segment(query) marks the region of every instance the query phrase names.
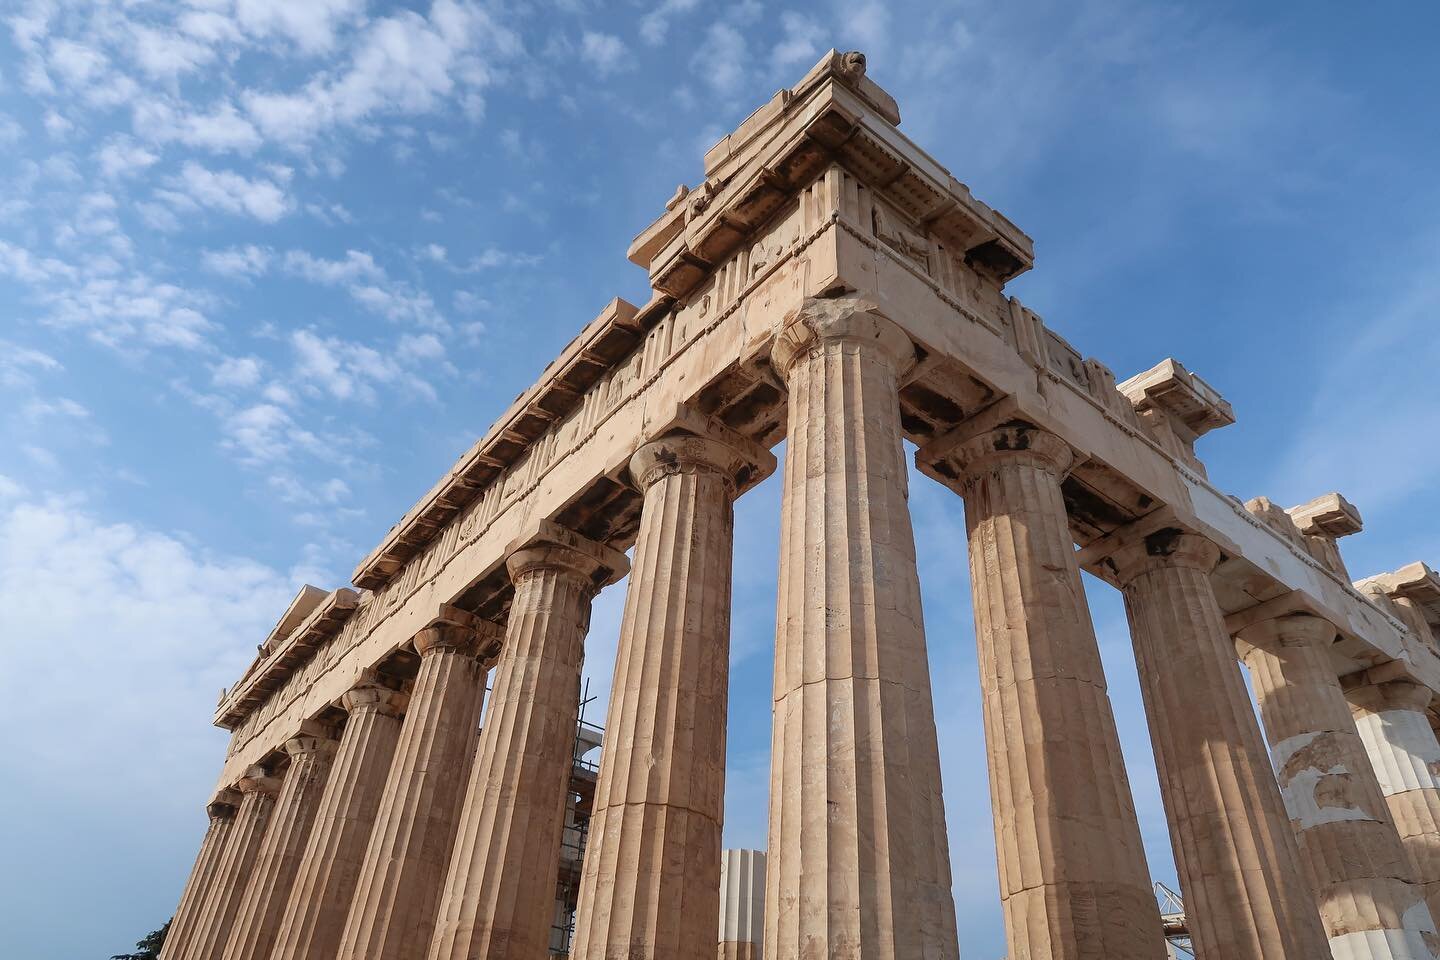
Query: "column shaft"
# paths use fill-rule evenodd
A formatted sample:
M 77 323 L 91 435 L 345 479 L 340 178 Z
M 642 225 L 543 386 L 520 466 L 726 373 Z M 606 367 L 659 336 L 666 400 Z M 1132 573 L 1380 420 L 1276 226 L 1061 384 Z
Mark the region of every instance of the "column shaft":
M 272 960 L 331 960 L 335 957 L 359 877 L 401 730 L 400 713 L 405 697 L 378 685 L 366 684 L 349 691 L 342 701 L 349 714 L 302 862 L 276 938 Z
M 1033 960 L 1144 960 L 1163 955 L 1164 947 L 1132 798 L 1060 486 L 1073 458 L 1068 446 L 1057 437 L 1021 423 L 1011 423 L 967 441 L 955 451 L 969 539 L 969 559 L 1002 898 L 1011 957 Z
M 284 748 L 291 757 L 271 822 L 259 852 L 224 955 L 227 960 L 268 960 L 309 838 L 337 744 L 333 740 L 303 735 L 288 741 Z
M 958 951 L 934 718 L 899 417 L 898 376 L 913 363 L 913 347 L 904 332 L 861 301 L 810 301 L 782 330 L 773 353 L 775 367 L 786 379 L 789 393 L 788 443 L 782 500 L 764 953 L 769 958 L 915 958 L 954 960 Z
M 1395 680 L 1350 690 L 1348 697 L 1356 725 L 1376 775 L 1394 824 L 1416 870 L 1416 878 L 1423 886 L 1433 917 L 1440 916 L 1440 744 L 1425 712 L 1432 696 L 1429 688 L 1409 680 Z
M 1193 944 L 1200 960 L 1282 960 L 1325 957 L 1328 947 L 1247 690 L 1209 578 L 1220 554 L 1214 544 L 1197 536 L 1166 529 L 1122 550 L 1112 560 L 1122 583 L 1152 742 Z
M 440 915 L 428 955 L 433 960 L 489 960 L 543 956 L 547 952 L 554 909 L 560 847 L 578 717 L 583 646 L 601 551 L 623 567 L 624 557 L 595 543 L 592 551 L 549 543 L 518 550 L 507 562 L 516 588 L 475 766 L 465 797 L 459 835 L 444 886 Z
M 185 948 L 195 928 L 197 916 L 212 888 L 217 865 L 222 855 L 234 821 L 239 795 L 227 790 L 224 800 L 218 800 L 207 807 L 209 822 L 198 854 L 176 910 L 160 954 L 160 960 L 175 960 L 185 955 Z
M 1335 957 L 1345 960 L 1433 960 L 1440 943 L 1422 888 L 1413 881 L 1413 868 L 1395 827 L 1328 656 L 1336 629 L 1319 618 L 1301 615 L 1260 622 L 1240 632 L 1279 783 Z
M 463 787 L 474 757 L 487 673 L 477 657 L 480 647 L 498 629 L 481 621 L 471 625 L 437 624 L 420 631 L 414 642 L 422 659 L 348 915 L 336 960 L 415 960 L 423 956 L 434 928 L 440 889 L 455 838 Z
M 631 474 L 645 495 L 620 633 L 604 748 L 584 861 L 572 960 L 713 960 L 716 948 L 714 917 L 719 910 L 721 837 L 723 817 L 733 523 L 734 471 L 748 458 L 718 441 L 694 437 L 674 437 L 646 444 L 631 460 Z
M 242 798 L 223 853 L 217 863 L 213 887 L 196 920 L 194 931 L 185 948 L 184 960 L 217 960 L 222 956 L 272 816 L 281 783 L 267 775 L 263 768 L 253 766 L 237 785 Z

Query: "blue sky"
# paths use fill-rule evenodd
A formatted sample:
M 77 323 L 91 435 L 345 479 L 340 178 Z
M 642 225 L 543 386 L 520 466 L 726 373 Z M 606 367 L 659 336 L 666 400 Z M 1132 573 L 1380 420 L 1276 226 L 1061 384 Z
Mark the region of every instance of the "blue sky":
M 866 50 L 872 76 L 898 98 L 908 134 L 1036 239 L 1037 267 L 1012 288 L 1080 349 L 1126 376 L 1174 355 L 1234 403 L 1240 423 L 1201 441 L 1212 477 L 1225 489 L 1290 505 L 1336 489 L 1360 506 L 1368 528 L 1344 544 L 1356 577 L 1440 555 L 1436 381 L 1440 288 L 1438 7 L 1417 3 L 1189 3 L 1065 0 L 701 4 L 696 0 L 369 4 L 362 0 L 213 0 L 62 3 L 3 0 L 0 4 L 0 710 L 0 746 L 7 758 L 0 907 L 15 957 L 86 960 L 122 949 L 169 916 L 198 841 L 225 737 L 206 725 L 219 690 L 238 676 L 300 582 L 340 586 L 357 560 L 611 296 L 645 301 L 645 278 L 623 251 L 680 183 L 698 181 L 702 150 L 831 47 Z M 962 950 L 973 960 L 1003 956 L 959 500 L 917 475 L 912 492 L 940 728 Z M 763 847 L 778 486 L 773 478 L 738 504 L 727 844 Z M 1154 876 L 1174 878 L 1121 604 L 1109 587 L 1089 587 Z M 607 691 L 623 586 L 598 600 L 586 666 L 595 693 Z

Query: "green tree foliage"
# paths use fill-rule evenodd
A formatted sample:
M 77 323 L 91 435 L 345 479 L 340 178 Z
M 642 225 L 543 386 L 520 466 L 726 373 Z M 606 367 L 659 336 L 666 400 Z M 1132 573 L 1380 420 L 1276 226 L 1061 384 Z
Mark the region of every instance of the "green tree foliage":
M 148 934 L 136 943 L 136 952 L 113 955 L 109 960 L 157 960 L 169 929 L 171 921 L 167 920 L 162 927 Z

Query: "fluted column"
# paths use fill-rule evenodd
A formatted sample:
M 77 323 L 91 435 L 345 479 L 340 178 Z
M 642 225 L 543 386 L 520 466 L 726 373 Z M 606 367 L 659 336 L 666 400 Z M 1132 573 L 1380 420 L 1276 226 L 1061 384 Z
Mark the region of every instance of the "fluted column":
M 500 636 L 497 624 L 456 613 L 454 622 L 438 622 L 420 631 L 413 640 L 421 662 L 360 873 L 336 960 L 415 960 L 424 956 L 434 926 L 440 891 L 454 843 L 466 779 L 474 758 L 487 672 L 479 657 Z
M 207 807 L 209 822 L 198 854 L 184 889 L 159 956 L 161 960 L 177 960 L 185 955 L 185 947 L 194 931 L 197 917 L 211 889 L 216 873 L 216 867 L 221 857 L 233 825 L 240 796 L 236 791 L 226 790 Z
M 1151 736 L 1192 940 L 1200 960 L 1283 960 L 1326 957 L 1329 948 L 1238 662 L 1209 578 L 1220 557 L 1218 547 L 1203 537 L 1168 528 L 1121 549 L 1110 559 L 1123 590 Z
M 331 960 L 335 957 L 359 876 L 401 730 L 400 715 L 406 699 L 402 694 L 368 680 L 345 694 L 341 701 L 348 715 L 332 768 L 276 939 L 272 960 Z
M 242 797 L 224 850 L 217 864 L 213 886 L 197 919 L 194 933 L 185 948 L 185 960 L 219 960 L 222 956 L 270 822 L 282 781 L 269 775 L 263 767 L 253 766 L 236 786 Z
M 915 361 L 909 336 L 864 301 L 838 299 L 807 302 L 781 331 L 771 358 L 788 387 L 788 441 L 782 499 L 764 956 L 776 960 L 807 958 L 954 960 L 958 952 L 938 754 L 900 424 L 898 379 Z
M 1346 693 L 1359 734 L 1374 769 L 1393 822 L 1412 861 L 1434 917 L 1440 913 L 1440 745 L 1425 713 L 1433 695 L 1425 685 L 1406 679 L 1397 679 L 1355 687 Z
M 554 912 L 559 855 L 578 718 L 583 640 L 589 624 L 591 601 L 599 586 L 628 568 L 624 555 L 574 534 L 558 539 L 531 544 L 510 554 L 507 564 L 515 590 L 475 766 L 466 792 L 459 834 L 444 886 L 440 915 L 429 953 L 430 960 L 497 960 L 545 956 Z
M 964 439 L 948 453 L 955 470 L 953 479 L 964 500 L 988 762 L 1003 906 L 1011 958 L 1030 960 L 1145 960 L 1164 955 L 1159 919 L 1098 648 L 1061 492 L 1061 482 L 1072 464 L 1073 453 L 1061 438 L 1016 420 Z
M 715 439 L 675 435 L 643 445 L 631 459 L 629 472 L 645 496 L 621 626 L 601 763 L 584 862 L 571 955 L 574 960 L 713 960 L 716 948 L 714 918 L 719 908 L 724 786 L 735 477 L 749 464 L 753 473 L 773 471 L 775 458 L 742 438 Z
M 722 867 L 717 960 L 758 960 L 763 940 L 766 857 L 762 851 L 742 849 L 722 850 Z
M 1395 827 L 1331 662 L 1329 650 L 1337 630 L 1317 616 L 1297 615 L 1262 621 L 1241 630 L 1238 636 L 1252 679 L 1273 761 L 1291 822 L 1295 829 L 1334 956 L 1339 960 L 1433 960 L 1440 942 L 1422 887 L 1413 881 L 1413 868 Z
M 286 742 L 283 747 L 290 758 L 271 821 L 257 856 L 224 953 L 225 960 L 268 960 L 314 821 L 337 745 L 336 740 L 318 736 L 298 736 Z

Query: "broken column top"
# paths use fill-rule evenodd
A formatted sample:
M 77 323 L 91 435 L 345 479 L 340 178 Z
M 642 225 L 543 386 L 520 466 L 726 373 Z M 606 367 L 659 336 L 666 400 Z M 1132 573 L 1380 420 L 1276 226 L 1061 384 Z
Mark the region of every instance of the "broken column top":
M 1172 358 L 1168 358 L 1159 364 L 1120 383 L 1117 388 L 1141 413 L 1148 408 L 1162 410 L 1191 430 L 1198 437 L 1213 429 L 1235 423 L 1235 416 L 1232 407 L 1213 387 Z
M 1336 539 L 1360 532 L 1363 525 L 1359 510 L 1338 493 L 1332 492 L 1316 498 L 1306 503 L 1290 508 L 1286 511 L 1300 532 L 1308 536 L 1320 536 Z
M 1423 562 L 1414 562 L 1389 573 L 1378 574 L 1355 583 L 1355 587 L 1363 593 L 1376 591 L 1393 601 L 1405 599 L 1440 639 L 1440 576 Z
M 898 130 L 899 111 L 893 98 L 866 75 L 866 57 L 858 51 L 843 53 L 831 50 L 793 87 L 783 88 L 705 153 L 703 181 L 693 187 L 682 184 L 666 202 L 664 212 L 635 238 L 626 253 L 631 262 L 650 270 L 652 289 L 682 299 L 783 205 L 831 164 L 840 164 L 864 183 L 883 188 L 904 214 L 923 224 L 927 233 L 950 249 L 984 265 L 1003 283 L 1031 267 L 1034 242 L 1004 216 L 973 197 L 968 188 Z
M 1304 541 L 1292 517 L 1282 508 L 1265 496 L 1258 496 L 1244 502 L 1244 507 L 1247 512 L 1279 534 L 1297 545 L 1304 546 Z
M 1408 598 L 1434 612 L 1431 620 L 1440 621 L 1440 576 L 1424 562 L 1414 562 L 1389 573 L 1383 573 L 1365 579 L 1360 583 L 1377 585 L 1387 596 Z

